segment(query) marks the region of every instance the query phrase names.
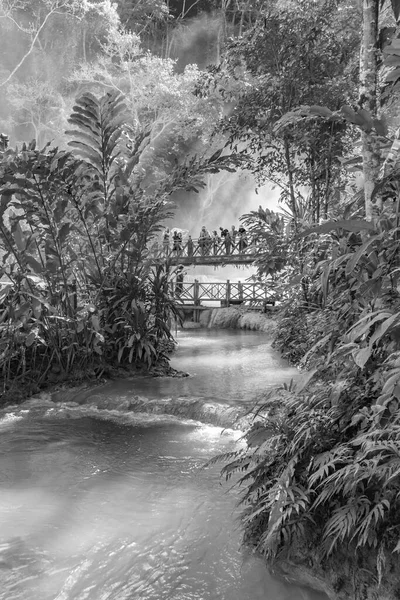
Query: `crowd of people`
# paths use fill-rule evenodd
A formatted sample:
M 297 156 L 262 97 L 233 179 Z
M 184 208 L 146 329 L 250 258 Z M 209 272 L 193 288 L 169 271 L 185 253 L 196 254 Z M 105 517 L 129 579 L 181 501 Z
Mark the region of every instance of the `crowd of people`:
M 197 241 L 201 256 L 222 254 L 230 255 L 234 249 L 238 249 L 239 253 L 243 253 L 249 244 L 246 229 L 241 225 L 237 230 L 233 224 L 230 230 L 219 226 L 219 232 L 215 230 L 211 232 L 203 225 L 201 229 Z M 162 251 L 165 256 L 172 254 L 180 255 L 183 250 L 183 236 L 181 231 L 176 229 L 172 230 L 166 228 L 163 234 Z M 193 240 L 191 235 L 188 235 L 186 243 L 187 257 L 194 256 L 196 240 Z

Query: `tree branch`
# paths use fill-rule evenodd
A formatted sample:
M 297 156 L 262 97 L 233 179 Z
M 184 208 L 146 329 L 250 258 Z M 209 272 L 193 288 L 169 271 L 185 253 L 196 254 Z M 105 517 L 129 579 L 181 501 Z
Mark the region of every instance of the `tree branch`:
M 17 28 L 19 30 L 24 33 L 31 34 L 32 32 L 32 28 L 26 28 L 19 24 L 11 15 L 12 14 L 2 14 L 4 15 L 0 15 L 0 18 L 5 19 L 7 19 L 13 23 Z
M 49 12 L 48 12 L 40 25 L 34 34 L 29 48 L 28 50 L 4 81 L 0 82 L 0 87 L 2 87 L 8 83 L 13 77 L 23 64 L 28 57 L 32 52 L 40 34 L 50 17 L 54 14 L 64 14 L 60 9 L 67 6 L 67 2 L 60 3 L 56 2 L 54 6 L 50 8 Z M 19 30 L 26 33 L 30 33 L 30 31 L 23 28 L 19 25 L 11 15 L 6 13 L 7 14 L 1 15 L 1 18 L 7 18 L 16 25 Z M 33 30 L 31 33 L 33 34 Z

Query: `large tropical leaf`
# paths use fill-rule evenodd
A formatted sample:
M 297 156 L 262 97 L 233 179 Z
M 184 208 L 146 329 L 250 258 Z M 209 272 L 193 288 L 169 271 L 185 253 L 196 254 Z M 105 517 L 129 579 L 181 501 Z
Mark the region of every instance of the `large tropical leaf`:
M 114 92 L 109 92 L 99 99 L 88 91 L 78 98 L 68 121 L 74 128 L 66 132 L 74 138 L 69 143 L 101 176 L 100 184 L 105 192 L 106 182 L 112 180 L 114 174 L 110 171 L 115 159 L 120 155 L 120 148 L 119 143 L 126 118 L 126 106 L 120 93 Z
M 391 0 L 392 7 L 396 22 L 399 20 L 400 12 L 400 0 Z

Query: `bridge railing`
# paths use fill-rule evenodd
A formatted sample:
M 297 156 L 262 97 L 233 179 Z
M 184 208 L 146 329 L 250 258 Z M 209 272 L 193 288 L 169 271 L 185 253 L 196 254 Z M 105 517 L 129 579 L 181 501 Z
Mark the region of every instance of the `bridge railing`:
M 184 301 L 190 301 L 191 303 L 195 303 L 197 282 L 189 283 L 183 282 L 179 288 L 176 283 L 172 283 L 172 294 L 179 298 L 179 300 Z
M 270 286 L 253 283 L 244 283 L 238 282 L 236 283 L 230 283 L 230 299 L 233 300 L 250 301 L 254 301 L 258 300 L 260 301 L 267 300 L 274 293 Z
M 226 284 L 222 283 L 198 283 L 198 300 L 225 300 L 226 296 Z
M 200 238 L 180 243 L 171 242 L 161 244 L 154 244 L 150 251 L 154 258 L 182 257 L 193 258 L 208 256 L 221 257 L 231 256 L 252 255 L 256 254 L 261 248 L 254 243 L 239 239 L 232 240 L 229 242 L 222 239 L 218 241 L 207 238 Z
M 253 282 L 230 282 L 229 280 L 225 282 L 200 282 L 196 280 L 193 282 L 172 283 L 172 292 L 176 298 L 183 302 L 189 302 L 197 305 L 204 301 L 219 301 L 228 305 L 231 302 L 243 302 L 253 304 L 260 304 L 266 301 L 275 301 L 275 291 L 271 284 L 265 284 Z

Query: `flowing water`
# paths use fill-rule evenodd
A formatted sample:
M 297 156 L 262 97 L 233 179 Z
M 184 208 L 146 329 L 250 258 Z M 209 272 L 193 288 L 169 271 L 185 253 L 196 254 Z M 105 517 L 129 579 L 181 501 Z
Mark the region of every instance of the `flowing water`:
M 82 404 L 31 400 L 19 407 L 12 407 L 0 412 L 0 600 L 318 600 L 324 596 L 276 580 L 267 571 L 262 561 L 240 549 L 241 534 L 236 506 L 237 493 L 219 479 L 219 467 L 202 469 L 202 465 L 212 456 L 232 449 L 240 433 L 192 420 L 193 415 L 152 414 L 127 410 L 126 400 L 137 395 L 145 396 L 155 402 L 170 397 L 185 400 L 195 398 L 197 402 L 228 403 L 237 406 L 249 403 L 260 391 L 294 376 L 296 372 L 280 360 L 263 334 L 246 332 L 207 332 L 197 331 L 178 333 L 179 348 L 173 360 L 173 366 L 192 373 L 187 379 L 137 379 L 110 383 L 95 392 L 96 407 L 88 396 Z M 98 398 L 114 403 L 119 409 L 102 408 Z

